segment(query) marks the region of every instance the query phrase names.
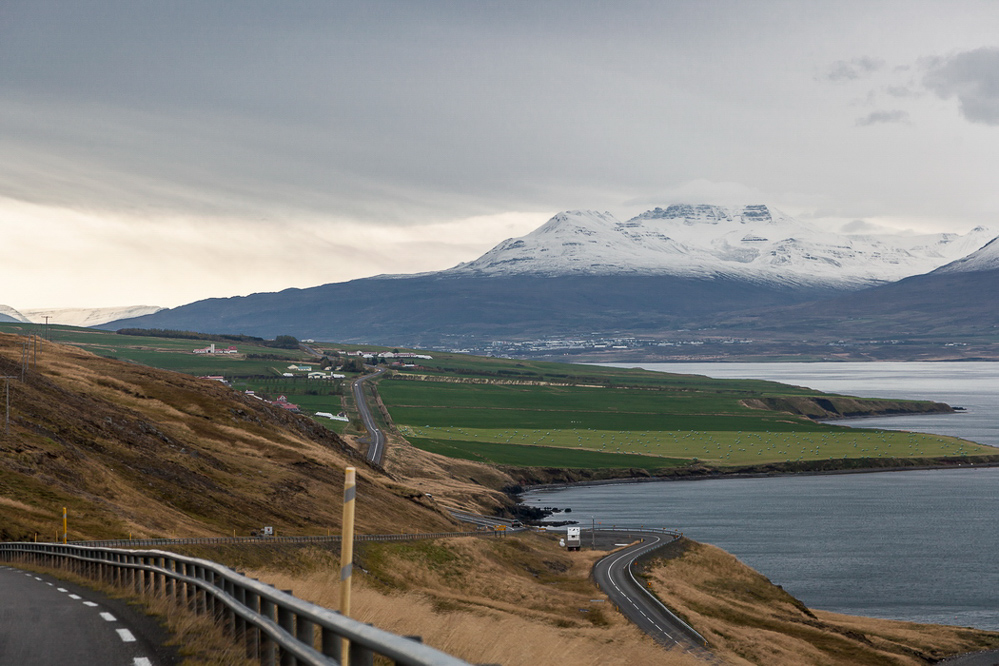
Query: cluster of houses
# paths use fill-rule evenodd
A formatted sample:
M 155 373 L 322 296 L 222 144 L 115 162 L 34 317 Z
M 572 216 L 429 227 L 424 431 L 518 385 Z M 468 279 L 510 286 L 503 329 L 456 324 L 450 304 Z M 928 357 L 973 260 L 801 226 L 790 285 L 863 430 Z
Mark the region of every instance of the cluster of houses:
M 432 356 L 422 354 L 418 354 L 410 352 L 365 352 L 357 351 L 339 352 L 343 355 L 361 357 L 365 359 L 379 358 L 386 359 L 414 359 L 433 360 Z
M 224 349 L 217 349 L 214 343 L 205 348 L 192 350 L 194 354 L 205 354 L 209 355 L 224 354 L 237 354 L 238 350 L 234 345 Z
M 296 377 L 295 372 L 306 372 L 307 379 L 314 379 L 318 380 L 325 379 L 344 379 L 347 375 L 330 372 L 313 371 L 312 366 L 306 365 L 296 365 L 295 364 L 287 366 L 287 371 L 281 374 L 285 377 Z

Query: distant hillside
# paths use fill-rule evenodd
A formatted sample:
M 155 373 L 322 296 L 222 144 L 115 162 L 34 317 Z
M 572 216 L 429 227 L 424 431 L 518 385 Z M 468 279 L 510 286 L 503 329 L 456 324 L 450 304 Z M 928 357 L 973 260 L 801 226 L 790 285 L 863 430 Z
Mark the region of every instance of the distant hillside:
M 895 283 L 869 289 L 857 294 L 840 296 L 820 301 L 723 320 L 720 325 L 754 334 L 787 332 L 791 333 L 856 338 L 904 338 L 949 337 L 956 340 L 999 335 L 999 269 L 969 272 L 936 272 L 908 278 Z
M 10 435 L 0 435 L 0 539 L 53 538 L 61 529 L 62 506 L 69 507 L 70 538 L 170 537 L 245 534 L 263 525 L 274 525 L 280 534 L 322 534 L 340 524 L 344 466 L 359 467 L 358 529 L 369 532 L 392 532 L 407 528 L 445 528 L 451 521 L 410 497 L 423 497 L 397 488 L 383 472 L 370 468 L 345 441 L 308 419 L 246 397 L 216 382 L 98 357 L 74 347 L 42 343 L 36 368 L 10 383 L 11 416 Z M 0 334 L 0 374 L 20 377 L 21 337 Z
M 498 277 L 464 277 L 435 274 L 403 278 L 376 278 L 232 298 L 205 300 L 141 317 L 114 322 L 98 328 L 160 328 L 248 334 L 271 338 L 282 333 L 304 338 L 418 347 L 431 347 L 468 336 L 496 339 L 551 335 L 586 335 L 593 331 L 655 331 L 662 328 L 690 326 L 716 315 L 734 310 L 794 303 L 835 293 L 829 290 L 799 289 L 727 279 L 707 279 L 630 275 L 545 277 L 529 275 Z

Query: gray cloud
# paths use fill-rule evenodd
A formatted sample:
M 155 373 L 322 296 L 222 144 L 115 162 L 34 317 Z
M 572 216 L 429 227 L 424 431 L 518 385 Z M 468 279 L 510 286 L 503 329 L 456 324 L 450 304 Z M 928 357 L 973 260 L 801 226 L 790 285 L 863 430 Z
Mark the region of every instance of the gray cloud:
M 961 113 L 968 121 L 992 125 L 999 125 L 999 48 L 991 47 L 984 47 L 978 49 L 962 52 L 951 56 L 932 59 L 923 80 L 924 85 L 943 99 L 958 98 Z
M 841 60 L 832 64 L 825 73 L 824 78 L 832 82 L 849 81 L 864 78 L 883 68 L 885 63 L 882 59 L 866 56 L 850 59 L 849 61 Z
M 859 126 L 868 126 L 877 124 L 906 123 L 909 121 L 909 114 L 901 110 L 892 110 L 888 111 L 874 111 L 861 118 L 857 119 L 856 124 Z

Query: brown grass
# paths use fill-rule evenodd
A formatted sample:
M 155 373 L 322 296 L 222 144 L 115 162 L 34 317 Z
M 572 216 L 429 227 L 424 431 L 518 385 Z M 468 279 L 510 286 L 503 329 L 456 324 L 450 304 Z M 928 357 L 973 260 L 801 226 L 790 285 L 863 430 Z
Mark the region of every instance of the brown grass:
M 604 602 L 605 597 L 587 580 L 590 566 L 600 553 L 566 553 L 545 539 L 530 537 L 496 539 L 460 538 L 413 544 L 367 544 L 358 555 L 362 570 L 353 579 L 351 616 L 398 634 L 421 636 L 425 643 L 473 663 L 500 663 L 504 666 L 634 664 L 688 665 L 701 662 L 677 650 L 667 651 L 653 643 Z M 303 556 L 310 561 L 309 571 L 290 574 L 266 566 L 252 574 L 282 589 L 292 589 L 295 595 L 330 608 L 339 608 L 339 568 L 335 554 L 327 551 L 308 549 Z
M 678 548 L 674 558 L 654 560 L 645 571 L 656 594 L 679 613 L 706 638 L 715 653 L 730 664 L 795 665 L 928 664 L 948 655 L 999 645 L 999 634 L 967 629 L 853 617 L 811 611 L 786 592 L 724 551 L 708 545 L 685 541 Z
M 337 436 L 311 421 L 250 399 L 220 384 L 179 374 L 105 359 L 73 347 L 42 342 L 37 369 L 11 384 L 12 424 L 10 436 L 0 435 L 0 538 L 18 539 L 49 538 L 61 533 L 62 506 L 70 509 L 70 539 L 181 536 L 245 535 L 263 525 L 274 525 L 280 535 L 321 534 L 340 528 L 344 466 L 353 465 L 359 469 L 358 531 L 372 533 L 456 529 L 455 523 L 421 492 L 408 492 L 381 471 L 368 466 L 358 452 Z M 20 337 L 0 334 L 0 374 L 20 375 Z

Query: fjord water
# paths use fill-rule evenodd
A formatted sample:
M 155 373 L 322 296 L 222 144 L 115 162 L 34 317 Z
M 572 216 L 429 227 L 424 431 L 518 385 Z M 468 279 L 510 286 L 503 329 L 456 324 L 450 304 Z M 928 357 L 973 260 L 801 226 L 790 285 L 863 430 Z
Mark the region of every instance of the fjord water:
M 990 468 L 718 480 L 601 485 L 530 492 L 524 497 L 527 505 L 572 507 L 571 517 L 586 525 L 595 520 L 603 525 L 648 525 L 678 529 L 695 540 L 714 544 L 733 554 L 814 608 L 851 614 L 999 630 L 999 468 Z M 771 379 L 829 391 L 866 396 L 933 399 L 967 407 L 967 414 L 889 418 L 877 425 L 962 436 L 984 444 L 999 445 L 999 363 L 832 363 L 826 364 L 650 364 L 648 369 L 732 377 Z M 871 427 L 873 418 L 849 423 Z

